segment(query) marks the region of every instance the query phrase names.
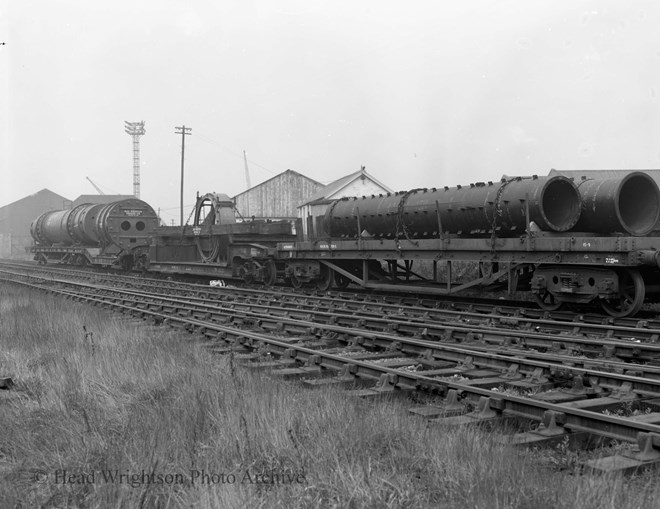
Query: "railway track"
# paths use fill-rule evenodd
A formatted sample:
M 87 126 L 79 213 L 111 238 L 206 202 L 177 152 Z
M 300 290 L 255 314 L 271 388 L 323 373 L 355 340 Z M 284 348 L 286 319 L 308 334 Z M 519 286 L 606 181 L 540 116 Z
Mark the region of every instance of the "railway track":
M 336 306 L 329 306 L 329 297 L 290 295 L 277 299 L 272 292 L 226 289 L 209 299 L 208 289 L 184 285 L 169 286 L 140 280 L 122 278 L 110 285 L 111 276 L 103 276 L 102 283 L 75 273 L 77 279 L 34 271 L 26 272 L 4 266 L 0 277 L 5 280 L 116 310 L 155 322 L 181 327 L 202 337 L 216 352 L 237 354 L 248 367 L 273 369 L 273 375 L 305 377 L 311 385 L 368 383 L 372 385 L 350 392 L 360 396 L 423 390 L 439 399 L 436 404 L 413 409 L 416 414 L 438 417 L 446 423 L 484 422 L 510 415 L 542 423 L 538 431 L 515 438 L 521 442 L 550 440 L 580 431 L 638 444 L 639 454 L 626 460 L 640 466 L 654 462 L 655 449 L 660 446 L 660 370 L 656 364 L 660 350 L 652 336 L 658 330 L 633 328 L 652 335 L 639 339 L 622 340 L 584 337 L 583 333 L 551 335 L 539 332 L 522 321 L 504 324 L 488 315 L 488 326 L 481 329 L 470 323 L 450 324 L 457 315 L 431 315 L 428 308 L 404 307 L 389 315 L 391 303 L 363 303 L 355 309 L 354 301 L 339 301 Z M 618 415 L 623 408 L 637 414 L 626 418 Z M 557 344 L 582 345 L 562 350 Z M 507 342 L 501 338 L 523 338 Z
M 458 303 L 441 299 L 435 299 L 349 292 L 326 292 L 321 294 L 311 291 L 306 293 L 294 292 L 286 288 L 278 288 L 271 290 L 244 288 L 232 288 L 231 294 L 221 293 L 207 285 L 189 284 L 177 281 L 94 272 L 57 267 L 42 268 L 33 264 L 2 263 L 4 267 L 28 270 L 30 274 L 65 274 L 83 281 L 92 280 L 100 283 L 107 281 L 127 287 L 150 288 L 155 292 L 168 293 L 174 291 L 185 294 L 186 288 L 191 294 L 214 300 L 229 296 L 234 301 L 253 302 L 257 295 L 265 299 L 269 297 L 305 310 L 331 309 L 348 314 L 358 314 L 365 318 L 387 316 L 394 320 L 398 317 L 405 321 L 421 320 L 425 323 L 464 323 L 470 326 L 479 325 L 504 329 L 512 327 L 550 334 L 565 334 L 590 338 L 617 339 L 656 342 L 660 339 L 660 320 L 653 318 L 635 320 L 623 318 L 617 319 L 594 314 L 568 314 L 564 312 L 549 312 L 522 306 L 505 306 L 484 300 L 477 303 Z

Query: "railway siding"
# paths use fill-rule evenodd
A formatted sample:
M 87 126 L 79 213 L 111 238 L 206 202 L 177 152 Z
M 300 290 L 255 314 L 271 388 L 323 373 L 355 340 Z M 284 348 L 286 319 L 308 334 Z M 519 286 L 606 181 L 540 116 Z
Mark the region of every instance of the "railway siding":
M 142 288 L 134 281 L 131 288 L 119 288 L 80 279 L 72 281 L 65 278 L 3 269 L 3 279 L 85 302 L 108 307 L 133 316 L 182 328 L 212 342 L 216 350 L 244 355 L 243 362 L 257 369 L 270 368 L 274 375 L 303 377 L 323 383 L 347 383 L 372 384 L 351 392 L 357 396 L 423 391 L 442 399 L 433 407 L 415 412 L 429 417 L 434 411 L 438 420 L 447 424 L 464 424 L 513 417 L 542 423 L 541 430 L 548 428 L 550 435 L 583 432 L 637 444 L 642 452 L 630 460 L 645 466 L 655 461 L 654 454 L 660 443 L 660 381 L 657 365 L 625 362 L 607 357 L 586 358 L 546 352 L 515 350 L 509 344 L 484 340 L 484 334 L 469 324 L 462 341 L 456 342 L 459 327 L 438 324 L 432 327 L 451 331 L 450 342 L 428 339 L 435 336 L 410 329 L 402 336 L 400 326 L 377 330 L 375 318 L 353 314 L 349 321 L 345 314 L 316 310 L 290 311 L 279 301 L 267 306 L 268 297 L 254 291 L 252 302 L 214 302 L 196 296 L 188 286 L 178 296 L 171 289 L 164 296 Z M 652 343 L 631 343 L 637 350 L 636 361 L 658 359 L 657 345 Z M 530 339 L 545 336 L 534 331 L 504 330 L 507 337 L 520 334 L 519 346 L 529 346 Z M 626 417 L 613 413 L 632 403 L 643 415 Z M 591 340 L 576 336 L 577 344 L 604 344 L 603 340 Z M 405 321 L 405 309 L 397 322 L 411 327 L 416 319 Z M 607 341 L 609 355 L 623 341 Z M 458 405 L 473 411 L 459 415 Z M 500 334 L 494 327 L 487 329 L 488 334 Z M 225 289 L 227 298 L 232 289 Z

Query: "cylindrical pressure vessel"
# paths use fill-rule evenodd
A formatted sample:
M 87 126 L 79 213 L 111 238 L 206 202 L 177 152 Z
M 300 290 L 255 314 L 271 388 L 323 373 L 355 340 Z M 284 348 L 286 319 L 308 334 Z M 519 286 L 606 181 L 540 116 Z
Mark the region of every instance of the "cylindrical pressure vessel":
M 67 210 L 45 212 L 32 222 L 30 229 L 31 235 L 38 244 L 47 245 L 70 245 L 74 244 L 95 247 L 104 245 L 115 244 L 121 247 L 133 247 L 138 243 L 145 243 L 153 231 L 158 225 L 158 217 L 151 207 L 146 203 L 138 199 L 131 198 L 104 204 L 83 204 Z
M 69 229 L 73 238 L 82 245 L 94 246 L 99 244 L 100 240 L 95 230 L 95 221 L 99 211 L 104 207 L 104 204 L 85 204 L 74 208 L 70 216 L 69 225 Z
M 581 207 L 579 192 L 571 180 L 563 176 L 502 179 L 499 183 L 482 183 L 439 189 L 418 189 L 410 191 L 370 197 L 342 199 L 334 202 L 327 210 L 324 221 L 326 233 L 334 237 L 356 237 L 358 232 L 377 237 L 397 237 L 420 238 L 436 236 L 441 232 L 468 235 L 488 235 L 494 231 L 499 235 L 513 235 L 523 233 L 532 220 L 542 230 L 565 232 L 578 223 Z
M 660 216 L 660 191 L 654 179 L 644 172 L 633 172 L 623 177 L 600 179 L 585 179 L 577 183 L 582 201 L 582 211 L 579 221 L 573 229 L 575 231 L 601 233 L 626 233 L 636 236 L 646 235 L 653 230 Z
M 73 210 L 67 210 L 45 212 L 32 222 L 30 229 L 31 234 L 37 243 L 48 245 L 54 244 L 67 245 L 73 244 L 74 240 L 71 236 L 67 228 L 67 223 Z
M 122 247 L 129 247 L 139 239 L 146 243 L 153 231 L 158 225 L 158 218 L 152 207 L 142 200 L 135 198 L 131 198 L 114 202 L 102 206 L 95 215 L 93 230 L 102 245 L 113 244 Z

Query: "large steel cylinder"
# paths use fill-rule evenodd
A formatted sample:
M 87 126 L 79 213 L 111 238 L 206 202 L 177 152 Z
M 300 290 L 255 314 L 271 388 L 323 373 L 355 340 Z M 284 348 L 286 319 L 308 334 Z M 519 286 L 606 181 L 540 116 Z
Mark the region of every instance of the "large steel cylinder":
M 660 191 L 654 179 L 644 172 L 633 172 L 623 177 L 600 179 L 584 179 L 577 184 L 582 200 L 582 210 L 579 222 L 573 227 L 573 231 L 600 233 L 626 233 L 636 236 L 646 235 L 654 229 L 660 215 Z
M 67 228 L 67 223 L 72 212 L 70 208 L 69 210 L 53 211 L 46 212 L 42 214 L 32 222 L 30 229 L 31 234 L 34 240 L 40 244 L 50 245 L 54 244 L 67 245 L 73 244 L 74 240 L 71 236 Z
M 138 199 L 127 199 L 106 204 L 83 204 L 67 210 L 45 212 L 32 222 L 30 229 L 31 235 L 38 244 L 49 245 L 70 245 L 75 244 L 94 247 L 103 245 L 116 244 L 122 247 L 129 247 L 140 239 L 146 239 L 158 224 L 158 218 L 152 208 L 146 203 Z
M 502 236 L 520 234 L 526 230 L 528 221 L 533 222 L 542 230 L 565 231 L 573 227 L 579 219 L 581 204 L 578 190 L 572 181 L 563 176 L 502 179 L 499 183 L 482 183 L 439 189 L 422 189 L 370 197 L 342 199 L 334 202 L 327 210 L 324 220 L 326 234 L 335 237 L 356 237 L 359 231 L 377 237 L 421 238 L 437 236 L 439 232 L 469 235 L 488 235 L 494 232 Z
M 99 209 L 94 218 L 94 232 L 102 245 L 113 244 L 124 248 L 129 247 L 139 238 L 144 240 L 150 237 L 152 230 L 158 226 L 158 218 L 152 207 L 142 200 L 135 198 L 130 198 L 104 205 Z
M 79 243 L 84 245 L 93 246 L 98 245 L 100 241 L 95 229 L 95 222 L 99 211 L 106 205 L 102 204 L 85 204 L 74 208 L 70 216 L 70 226 L 71 236 Z
M 94 230 L 94 220 L 96 212 L 105 205 L 82 204 L 71 209 L 47 212 L 38 217 L 31 225 L 31 236 L 40 244 L 53 245 L 66 245 L 79 244 L 91 246 L 98 245 L 99 239 Z

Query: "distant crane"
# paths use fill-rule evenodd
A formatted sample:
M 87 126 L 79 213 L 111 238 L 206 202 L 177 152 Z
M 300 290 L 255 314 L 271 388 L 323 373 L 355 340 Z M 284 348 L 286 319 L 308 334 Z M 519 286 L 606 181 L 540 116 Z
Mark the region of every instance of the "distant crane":
M 100 195 L 105 195 L 105 194 L 92 180 L 88 177 L 85 178 L 88 180 L 98 193 Z
M 243 153 L 244 157 L 245 179 L 246 178 L 247 189 L 251 189 L 251 184 L 247 159 L 246 155 L 246 151 L 244 149 Z

